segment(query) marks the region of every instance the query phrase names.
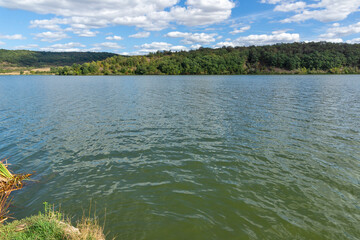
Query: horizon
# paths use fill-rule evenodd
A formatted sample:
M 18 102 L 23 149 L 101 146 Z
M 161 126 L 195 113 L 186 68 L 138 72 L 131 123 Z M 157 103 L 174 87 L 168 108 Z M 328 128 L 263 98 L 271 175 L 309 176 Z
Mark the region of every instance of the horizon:
M 0 35 L 0 48 L 8 50 L 26 50 L 52 52 L 108 52 L 123 55 L 146 55 L 151 52 L 164 51 L 187 51 L 201 48 L 216 48 L 224 46 L 229 46 L 233 47 L 271 45 L 280 43 L 309 42 L 360 43 L 360 17 L 358 13 L 360 5 L 360 0 L 325 0 L 311 1 L 261 0 L 252 2 L 223 0 L 192 0 L 182 1 L 172 0 L 122 1 L 108 0 L 100 2 L 95 2 L 84 0 L 73 2 L 68 0 L 60 2 L 54 2 L 46 0 L 36 3 L 36 1 L 0 0 L 0 13 L 2 17 Z

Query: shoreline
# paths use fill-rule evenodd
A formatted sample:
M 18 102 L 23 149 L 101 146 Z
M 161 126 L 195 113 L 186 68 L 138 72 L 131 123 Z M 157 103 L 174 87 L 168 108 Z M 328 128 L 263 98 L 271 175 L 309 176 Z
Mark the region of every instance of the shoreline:
M 12 72 L 10 73 L 0 73 L 0 76 L 37 76 L 41 75 L 48 76 L 83 76 L 81 77 L 88 76 L 280 76 L 282 75 L 286 76 L 307 75 L 360 75 L 360 71 L 359 73 L 323 73 L 319 72 L 311 73 L 261 73 L 239 74 L 179 74 L 175 75 L 165 74 L 111 74 L 79 75 L 60 75 L 49 72 L 29 73 L 20 74 L 19 72 Z

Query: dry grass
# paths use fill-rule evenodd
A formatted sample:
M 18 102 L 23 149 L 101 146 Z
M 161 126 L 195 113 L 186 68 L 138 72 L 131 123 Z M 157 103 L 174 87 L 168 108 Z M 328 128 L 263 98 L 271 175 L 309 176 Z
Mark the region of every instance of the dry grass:
M 99 224 L 96 219 L 97 218 L 91 218 L 83 217 L 77 224 L 76 226 L 79 231 L 80 232 L 72 231 L 72 234 L 70 234 L 71 239 L 87 240 L 91 239 L 98 240 L 105 240 L 105 236 L 103 232 L 103 229 Z

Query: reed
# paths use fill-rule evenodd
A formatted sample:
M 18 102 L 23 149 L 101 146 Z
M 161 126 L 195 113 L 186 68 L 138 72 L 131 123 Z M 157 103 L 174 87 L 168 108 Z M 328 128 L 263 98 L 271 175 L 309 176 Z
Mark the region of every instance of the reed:
M 11 192 L 23 188 L 23 184 L 25 180 L 29 180 L 29 179 L 32 174 L 14 174 L 9 171 L 7 161 L 8 160 L 4 159 L 0 162 L 0 224 L 1 224 L 9 218 L 9 211 L 8 209 L 10 205 L 12 199 L 10 197 Z

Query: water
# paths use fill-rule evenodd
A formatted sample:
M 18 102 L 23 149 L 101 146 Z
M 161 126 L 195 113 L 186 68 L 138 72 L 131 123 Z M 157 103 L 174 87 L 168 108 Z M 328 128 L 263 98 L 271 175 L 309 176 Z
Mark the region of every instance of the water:
M 15 194 L 14 205 L 11 209 L 17 219 L 42 211 L 44 201 L 61 205 L 62 210 L 77 219 L 92 205 L 96 207 L 101 222 L 105 221 L 109 238 L 115 236 L 119 239 L 338 239 L 360 239 L 360 76 L 200 76 L 84 77 L 30 76 L 0 76 L 0 158 L 8 157 L 15 172 L 36 172 L 34 179 L 38 180 Z

